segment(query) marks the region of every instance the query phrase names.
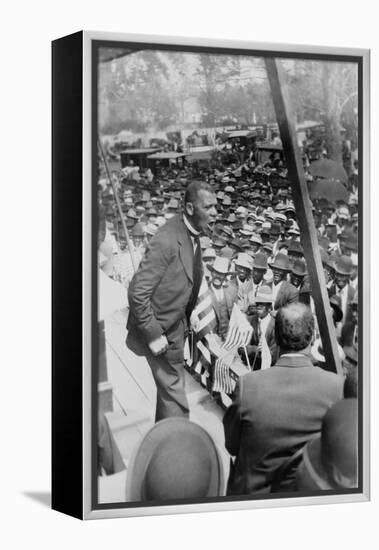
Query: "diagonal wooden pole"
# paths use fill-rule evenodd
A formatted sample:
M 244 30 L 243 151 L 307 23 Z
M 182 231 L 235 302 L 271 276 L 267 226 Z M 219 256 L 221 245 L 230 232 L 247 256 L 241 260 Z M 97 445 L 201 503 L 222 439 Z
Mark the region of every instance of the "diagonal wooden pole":
M 130 255 L 134 272 L 138 271 L 137 270 L 137 263 L 134 255 L 134 251 L 132 243 L 130 239 L 129 233 L 126 226 L 119 197 L 115 186 L 110 174 L 108 165 L 101 142 L 98 136 L 98 145 L 107 174 L 108 180 L 112 187 L 117 207 L 122 224 L 123 228 L 125 234 Z
M 320 255 L 320 251 L 312 211 L 312 206 L 309 196 L 301 158 L 298 149 L 292 109 L 288 91 L 281 68 L 275 58 L 265 58 L 265 63 L 282 143 L 292 189 L 292 194 L 300 229 L 305 258 L 307 263 L 312 291 L 325 358 L 329 368 L 342 375 L 342 368 L 338 352 L 336 334 L 332 319 L 331 309 Z

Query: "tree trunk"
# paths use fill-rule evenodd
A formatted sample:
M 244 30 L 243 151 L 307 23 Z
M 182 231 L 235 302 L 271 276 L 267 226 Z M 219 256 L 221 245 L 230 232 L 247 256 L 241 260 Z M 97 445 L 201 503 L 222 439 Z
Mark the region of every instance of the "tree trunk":
M 325 62 L 322 69 L 324 100 L 324 117 L 326 136 L 326 147 L 329 158 L 342 163 L 342 153 L 339 116 L 340 110 L 338 103 L 338 89 L 341 84 L 340 79 L 340 73 L 337 69 L 336 64 Z

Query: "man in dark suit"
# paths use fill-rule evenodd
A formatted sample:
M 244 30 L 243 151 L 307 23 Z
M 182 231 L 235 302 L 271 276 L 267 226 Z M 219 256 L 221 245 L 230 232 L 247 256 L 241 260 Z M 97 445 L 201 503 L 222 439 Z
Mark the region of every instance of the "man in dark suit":
M 350 314 L 351 312 L 349 307 L 355 295 L 356 291 L 350 283 L 350 278 L 353 272 L 353 263 L 350 257 L 343 255 L 337 258 L 334 265 L 335 273 L 334 284 L 329 287 L 329 296 L 338 295 L 341 299 L 341 307 L 343 315 L 340 329 L 346 322 L 350 322 Z
M 215 314 L 217 323 L 216 327 L 216 331 L 222 340 L 225 340 L 228 330 L 230 318 L 234 303 L 238 300 L 238 295 L 237 286 L 230 284 L 224 284 L 229 273 L 229 258 L 217 257 L 211 269 L 211 279 L 209 287 L 210 291 L 210 296 Z
M 226 448 L 235 459 L 228 482 L 228 494 L 238 495 L 245 494 L 268 493 L 276 486 L 276 490 L 285 490 L 293 476 L 293 471 L 278 483 L 277 476 L 279 468 L 310 440 L 320 432 L 323 418 L 329 407 L 342 398 L 343 384 L 343 377 L 326 371 L 312 365 L 309 355 L 314 328 L 314 319 L 309 307 L 301 303 L 294 303 L 280 309 L 276 316 L 275 329 L 276 339 L 280 349 L 280 357 L 276 364 L 268 369 L 249 373 L 238 380 L 232 405 L 227 410 L 224 419 L 225 441 Z
M 287 255 L 278 252 L 273 262 L 269 263 L 273 273 L 273 281 L 272 285 L 273 297 L 273 308 L 276 310 L 290 303 L 298 302 L 299 298 L 299 290 L 290 283 L 287 279 L 288 274 L 291 270 L 291 265 Z
M 278 356 L 278 352 L 275 335 L 275 318 L 271 315 L 272 305 L 272 289 L 265 285 L 260 287 L 255 299 L 254 311 L 249 320 L 253 328 L 252 337 L 250 343 L 247 347 L 247 351 L 252 369 L 256 370 L 268 368 L 275 362 Z
M 189 417 L 189 408 L 184 386 L 184 342 L 190 315 L 195 305 L 203 274 L 199 237 L 216 217 L 216 197 L 211 187 L 203 182 L 194 182 L 188 186 L 184 199 L 184 213 L 177 215 L 160 228 L 150 242 L 142 261 L 130 284 L 128 293 L 130 308 L 128 327 L 127 345 L 136 354 L 145 356 L 151 369 L 157 389 L 156 422 L 164 418 L 175 416 Z

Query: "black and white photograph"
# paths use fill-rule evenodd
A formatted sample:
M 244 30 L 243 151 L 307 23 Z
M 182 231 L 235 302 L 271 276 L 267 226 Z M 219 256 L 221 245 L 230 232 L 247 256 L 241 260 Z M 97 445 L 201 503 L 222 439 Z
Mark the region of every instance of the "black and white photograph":
M 92 375 L 94 428 L 92 432 L 93 502 L 96 509 L 111 507 L 164 507 L 167 513 L 186 504 L 254 502 L 272 499 L 360 494 L 363 490 L 362 416 L 364 376 L 361 345 L 364 321 L 362 281 L 363 277 L 362 204 L 364 198 L 362 134 L 363 95 L 361 54 L 285 52 L 255 49 L 98 41 L 92 47 L 92 76 L 92 183 L 95 218 L 97 307 L 95 354 Z

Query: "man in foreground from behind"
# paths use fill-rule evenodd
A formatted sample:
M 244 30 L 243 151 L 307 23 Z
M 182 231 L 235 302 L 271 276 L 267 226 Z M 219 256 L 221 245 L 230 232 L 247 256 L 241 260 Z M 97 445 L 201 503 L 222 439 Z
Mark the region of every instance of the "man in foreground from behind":
M 294 476 L 294 471 L 286 471 L 286 477 L 278 484 L 277 476 L 279 468 L 311 439 L 319 434 L 325 413 L 333 404 L 342 398 L 343 384 L 342 376 L 314 367 L 309 357 L 314 325 L 313 315 L 309 307 L 301 303 L 293 303 L 281 308 L 276 316 L 275 327 L 275 335 L 280 351 L 280 357 L 276 364 L 267 370 L 252 372 L 240 378 L 237 384 L 232 404 L 224 416 L 225 446 L 234 459 L 228 483 L 228 494 L 239 495 L 244 494 L 269 493 L 275 484 L 275 490 L 287 491 Z

